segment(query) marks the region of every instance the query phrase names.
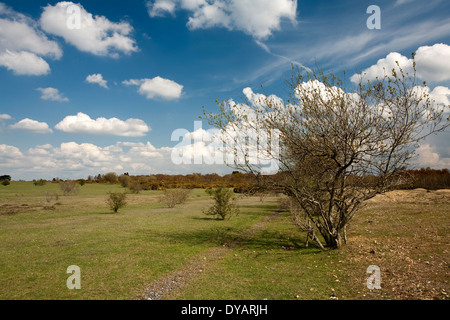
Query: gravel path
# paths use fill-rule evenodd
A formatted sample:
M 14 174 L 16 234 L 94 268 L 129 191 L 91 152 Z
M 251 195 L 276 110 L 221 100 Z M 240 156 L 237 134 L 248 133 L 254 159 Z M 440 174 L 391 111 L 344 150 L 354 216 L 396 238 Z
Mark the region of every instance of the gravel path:
M 186 286 L 218 261 L 222 259 L 230 252 L 231 248 L 238 246 L 242 240 L 251 238 L 256 232 L 263 229 L 271 220 L 279 215 L 282 211 L 275 211 L 275 212 L 267 216 L 260 222 L 254 225 L 248 230 L 240 234 L 238 238 L 226 243 L 221 247 L 214 247 L 196 256 L 186 265 L 181 269 L 176 271 L 164 278 L 155 281 L 145 290 L 143 294 L 137 297 L 138 300 L 158 300 L 163 299 L 175 291 L 181 289 Z

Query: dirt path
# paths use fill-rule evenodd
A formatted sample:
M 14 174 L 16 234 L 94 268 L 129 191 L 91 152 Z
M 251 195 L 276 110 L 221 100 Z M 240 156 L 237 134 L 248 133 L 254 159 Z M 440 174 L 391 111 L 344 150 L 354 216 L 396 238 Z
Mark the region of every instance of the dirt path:
M 155 281 L 145 290 L 143 294 L 137 297 L 138 300 L 159 300 L 164 299 L 178 290 L 182 289 L 188 285 L 211 267 L 224 258 L 233 248 L 238 246 L 242 240 L 250 239 L 256 232 L 265 228 L 270 221 L 280 215 L 282 211 L 278 210 L 267 216 L 260 222 L 254 225 L 248 230 L 242 233 L 238 237 L 224 243 L 222 247 L 214 247 L 196 256 L 186 265 L 181 269 L 175 271 L 166 277 Z

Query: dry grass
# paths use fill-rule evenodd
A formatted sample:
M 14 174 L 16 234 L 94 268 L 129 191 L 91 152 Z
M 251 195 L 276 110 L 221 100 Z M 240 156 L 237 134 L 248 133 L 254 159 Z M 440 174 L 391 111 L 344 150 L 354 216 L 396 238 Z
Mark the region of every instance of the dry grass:
M 379 299 L 447 299 L 450 288 L 448 280 L 450 273 L 449 257 L 450 195 L 450 190 L 441 190 L 428 192 L 422 189 L 405 191 L 395 191 L 378 196 L 370 201 L 367 206 L 354 220 L 350 229 L 349 244 L 343 250 L 348 265 L 346 274 L 349 282 L 362 284 L 354 293 L 356 298 Z M 368 277 L 364 270 L 370 265 L 377 265 L 381 268 L 382 290 L 367 290 L 364 280 Z

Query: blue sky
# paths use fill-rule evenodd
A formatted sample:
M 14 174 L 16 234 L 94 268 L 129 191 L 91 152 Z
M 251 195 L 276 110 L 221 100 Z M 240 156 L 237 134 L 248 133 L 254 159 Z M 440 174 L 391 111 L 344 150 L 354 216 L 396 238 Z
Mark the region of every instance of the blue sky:
M 375 73 L 383 63 L 389 65 L 394 57 L 407 60 L 413 51 L 420 52 L 420 75 L 427 81 L 430 93 L 441 103 L 447 104 L 450 97 L 450 3 L 444 0 L 348 1 L 242 0 L 155 0 L 58 2 L 54 1 L 0 1 L 0 173 L 13 175 L 13 179 L 64 178 L 78 178 L 111 171 L 135 174 L 211 172 L 225 173 L 231 170 L 218 165 L 174 165 L 170 159 L 171 150 L 178 142 L 170 140 L 174 130 L 181 128 L 194 131 L 194 123 L 202 113 L 202 106 L 213 112 L 218 109 L 214 100 L 239 99 L 247 87 L 260 94 L 262 84 L 266 93 L 286 98 L 288 93 L 283 81 L 290 75 L 292 63 L 313 67 L 315 62 L 326 69 L 351 75 L 369 68 Z M 423 142 L 419 150 L 415 166 L 450 167 L 450 145 L 447 132 Z M 372 15 L 366 12 L 370 4 L 380 7 L 381 29 L 368 29 L 366 20 Z M 80 9 L 81 28 L 69 29 L 67 7 L 74 4 Z

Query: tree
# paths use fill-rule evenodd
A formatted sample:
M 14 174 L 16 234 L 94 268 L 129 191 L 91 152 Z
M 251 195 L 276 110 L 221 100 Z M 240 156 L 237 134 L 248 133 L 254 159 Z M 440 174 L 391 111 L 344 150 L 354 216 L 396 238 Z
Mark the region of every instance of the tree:
M 209 195 L 213 197 L 215 204 L 211 207 L 205 211 L 205 214 L 210 215 L 215 215 L 219 216 L 222 220 L 229 219 L 233 216 L 239 214 L 239 209 L 233 201 L 233 197 L 234 195 L 233 191 L 227 188 L 221 186 L 213 189 L 207 189 L 206 191 Z
M 450 107 L 436 104 L 429 96 L 425 87 L 417 85 L 414 62 L 414 73 L 410 75 L 399 67 L 372 81 L 365 81 L 362 76 L 353 86 L 345 79 L 317 68 L 308 72 L 295 67 L 292 77 L 286 82 L 292 93 L 286 103 L 276 96 L 254 95 L 237 104 L 232 101 L 217 102 L 220 109 L 218 114 L 204 113 L 204 118 L 220 131 L 227 155 L 241 155 L 228 165 L 254 174 L 263 187 L 282 191 L 290 197 L 297 209 L 292 210 L 295 223 L 310 236 L 322 248 L 339 248 L 346 240 L 346 226 L 366 201 L 403 183 L 409 178 L 405 172 L 420 141 L 447 128 L 450 120 L 444 118 L 444 109 Z M 266 159 L 276 160 L 277 166 L 277 175 L 261 175 L 262 163 L 254 160 L 255 156 L 247 137 L 241 138 L 244 131 L 257 132 L 257 140 L 262 136 L 277 141 L 279 148 L 274 148 L 272 143 L 266 143 L 258 155 Z
M 105 181 L 111 184 L 115 184 L 117 182 L 118 178 L 117 174 L 113 172 L 108 172 L 110 173 L 106 173 L 103 178 L 104 178 Z
M 60 181 L 59 184 L 59 186 L 64 196 L 70 195 L 72 194 L 74 195 L 79 193 L 79 187 L 77 183 L 73 181 Z
M 122 187 L 129 187 L 130 185 L 131 179 L 129 175 L 127 174 L 123 174 L 118 177 L 118 180 Z
M 107 204 L 109 205 L 110 209 L 116 213 L 117 213 L 119 209 L 126 205 L 126 193 L 110 193 L 112 192 L 108 193 Z
M 9 175 L 3 175 L 1 176 L 0 177 L 0 181 L 6 181 L 4 180 L 11 181 L 11 176 Z

